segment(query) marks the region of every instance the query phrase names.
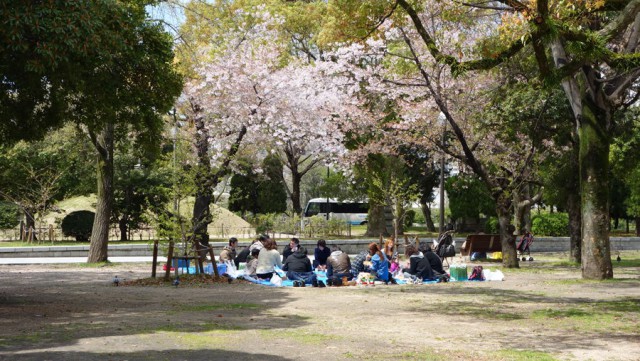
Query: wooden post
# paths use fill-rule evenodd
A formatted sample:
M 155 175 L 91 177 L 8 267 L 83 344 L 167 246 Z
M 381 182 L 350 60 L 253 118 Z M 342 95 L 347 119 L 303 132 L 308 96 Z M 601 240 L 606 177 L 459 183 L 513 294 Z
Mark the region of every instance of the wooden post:
M 174 247 L 174 242 L 170 240 L 169 246 L 167 260 L 167 265 L 164 280 L 166 281 L 170 280 L 170 272 L 172 264 L 173 259 Z M 177 266 L 176 269 L 177 271 Z
M 34 235 L 34 229 L 33 227 L 29 227 L 28 234 L 28 242 L 30 245 L 33 241 Z
M 206 255 L 203 256 L 205 257 L 202 257 L 201 252 L 200 252 L 202 244 L 199 242 L 197 242 L 196 247 L 196 256 L 197 266 L 200 274 L 204 274 L 203 258 L 206 260 Z
M 209 246 L 209 252 L 211 259 L 212 266 L 215 277 L 219 277 L 219 275 L 217 267 L 217 263 L 215 259 L 215 255 L 213 249 L 213 248 L 210 244 Z
M 152 265 L 152 272 L 151 277 L 154 278 L 156 277 L 157 260 L 158 256 L 158 247 L 159 241 L 156 239 L 153 244 L 153 248 Z

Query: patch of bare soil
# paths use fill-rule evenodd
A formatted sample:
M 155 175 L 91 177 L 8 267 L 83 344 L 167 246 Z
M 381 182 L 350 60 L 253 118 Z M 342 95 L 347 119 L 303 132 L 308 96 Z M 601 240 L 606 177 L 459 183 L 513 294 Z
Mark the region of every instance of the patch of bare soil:
M 405 360 L 520 360 L 524 359 L 563 360 L 638 360 L 640 353 L 640 280 L 637 267 L 616 268 L 616 280 L 603 282 L 581 281 L 579 270 L 573 267 L 544 267 L 544 261 L 535 261 L 516 271 L 505 270 L 506 280 L 502 282 L 465 282 L 421 285 L 320 288 L 273 288 L 235 281 L 229 284 L 226 280 L 182 282 L 178 285 L 147 279 L 151 272 L 149 264 L 122 264 L 96 268 L 62 265 L 0 266 L 0 360 L 340 360 L 344 359 Z M 122 282 L 117 287 L 111 282 L 116 274 Z

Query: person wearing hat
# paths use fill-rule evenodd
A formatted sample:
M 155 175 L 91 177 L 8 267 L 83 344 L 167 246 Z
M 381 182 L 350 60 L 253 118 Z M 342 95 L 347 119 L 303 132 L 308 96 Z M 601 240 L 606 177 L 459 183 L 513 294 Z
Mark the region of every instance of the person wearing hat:
M 237 238 L 233 237 L 232 236 L 229 240 L 229 244 L 228 245 L 224 247 L 219 256 L 219 261 L 222 263 L 229 261 L 233 262 L 235 260 L 236 256 L 236 247 L 238 242 Z

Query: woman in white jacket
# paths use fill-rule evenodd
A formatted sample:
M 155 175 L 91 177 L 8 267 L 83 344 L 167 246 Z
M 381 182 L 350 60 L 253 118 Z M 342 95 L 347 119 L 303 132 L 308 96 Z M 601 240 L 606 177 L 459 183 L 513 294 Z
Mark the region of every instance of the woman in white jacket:
M 271 239 L 268 239 L 263 242 L 264 248 L 260 250 L 258 258 L 258 264 L 256 270 L 256 274 L 257 278 L 262 279 L 270 280 L 275 270 L 275 266 L 282 268 L 282 262 L 280 253 L 277 250 L 277 246 L 275 241 Z

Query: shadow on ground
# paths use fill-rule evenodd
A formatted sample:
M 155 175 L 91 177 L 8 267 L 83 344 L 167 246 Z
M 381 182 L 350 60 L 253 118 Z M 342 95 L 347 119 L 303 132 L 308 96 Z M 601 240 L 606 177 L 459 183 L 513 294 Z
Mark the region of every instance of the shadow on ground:
M 234 351 L 216 350 L 169 350 L 163 351 L 124 352 L 120 351 L 105 353 L 79 352 L 38 352 L 23 354 L 14 354 L 9 358 L 5 358 L 0 354 L 0 360 L 24 361 L 61 360 L 81 360 L 85 361 L 102 360 L 129 360 L 178 361 L 222 360 L 249 360 L 272 361 L 285 361 L 291 359 L 260 353 L 254 353 Z

